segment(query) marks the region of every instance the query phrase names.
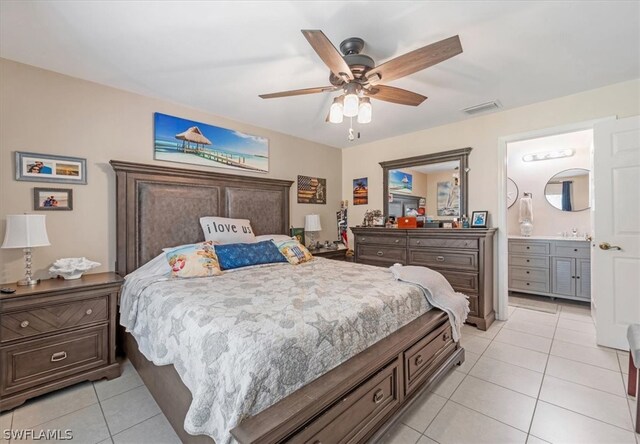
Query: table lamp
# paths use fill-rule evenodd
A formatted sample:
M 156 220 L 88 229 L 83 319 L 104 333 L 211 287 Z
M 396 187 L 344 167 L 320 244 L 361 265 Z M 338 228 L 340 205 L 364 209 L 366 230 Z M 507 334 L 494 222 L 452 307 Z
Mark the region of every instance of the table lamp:
M 309 232 L 311 241 L 309 245 L 309 249 L 315 249 L 317 246 L 317 242 L 315 238 L 315 233 L 321 231 L 322 229 L 320 220 L 320 216 L 316 214 L 305 215 L 305 227 L 304 225 L 305 232 Z
M 45 219 L 44 215 L 25 214 L 21 215 L 7 215 L 6 230 L 3 244 L 0 248 L 23 248 L 25 257 L 25 277 L 17 282 L 18 286 L 35 285 L 39 283 L 39 279 L 32 279 L 32 261 L 31 248 L 50 245 L 46 230 Z

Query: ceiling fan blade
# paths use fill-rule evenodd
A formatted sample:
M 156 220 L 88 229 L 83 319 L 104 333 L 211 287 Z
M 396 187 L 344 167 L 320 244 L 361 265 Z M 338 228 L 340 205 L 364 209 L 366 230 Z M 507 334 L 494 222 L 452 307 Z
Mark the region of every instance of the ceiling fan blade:
M 333 45 L 323 32 L 319 30 L 302 30 L 303 34 L 318 55 L 329 68 L 333 74 L 339 78 L 353 80 L 354 78 L 350 68 L 338 50 Z
M 276 93 L 262 94 L 258 96 L 264 99 L 275 98 L 292 96 L 312 94 L 326 92 L 336 91 L 339 87 L 329 86 L 324 87 L 318 87 L 302 89 L 286 91 L 278 92 Z
M 394 87 L 382 85 L 376 85 L 367 90 L 364 91 L 364 94 L 372 98 L 398 104 L 414 106 L 420 105 L 428 97 L 409 91 Z
M 367 73 L 367 78 L 370 79 L 370 84 L 376 84 L 382 82 L 388 82 L 414 73 L 427 68 L 450 58 L 463 52 L 458 35 L 451 37 L 418 49 L 397 57 L 373 69 Z

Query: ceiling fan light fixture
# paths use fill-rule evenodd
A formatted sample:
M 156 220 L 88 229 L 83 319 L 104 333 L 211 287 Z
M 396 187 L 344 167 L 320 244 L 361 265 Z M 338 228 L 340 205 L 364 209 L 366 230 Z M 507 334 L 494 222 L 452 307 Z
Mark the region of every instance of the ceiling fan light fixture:
M 366 124 L 371 122 L 372 118 L 372 107 L 371 102 L 369 97 L 364 97 L 360 99 L 357 122 L 361 124 Z
M 357 85 L 353 83 L 350 83 L 345 86 L 345 92 L 343 104 L 343 112 L 344 116 L 349 117 L 355 117 L 358 113 L 359 103 L 358 90 Z
M 344 95 L 339 96 L 334 98 L 330 108 L 329 117 L 329 123 L 343 123 L 343 101 Z

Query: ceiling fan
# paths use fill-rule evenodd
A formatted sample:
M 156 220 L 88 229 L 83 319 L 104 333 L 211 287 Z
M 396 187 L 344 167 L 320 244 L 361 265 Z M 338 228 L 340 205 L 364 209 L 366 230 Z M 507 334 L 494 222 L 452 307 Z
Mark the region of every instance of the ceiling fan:
M 264 99 L 329 92 L 342 91 L 341 95 L 334 98 L 327 120 L 333 123 L 341 123 L 344 117 L 357 117 L 358 123 L 370 123 L 372 110 L 370 98 L 403 105 L 419 106 L 427 97 L 417 93 L 383 84 L 406 76 L 422 70 L 462 53 L 461 43 L 457 35 L 423 47 L 397 57 L 376 67 L 374 60 L 361 52 L 364 47 L 364 40 L 356 37 L 346 39 L 340 45 L 341 55 L 321 30 L 302 30 L 303 35 L 330 70 L 329 81 L 331 85 L 327 86 L 286 91 L 258 96 Z

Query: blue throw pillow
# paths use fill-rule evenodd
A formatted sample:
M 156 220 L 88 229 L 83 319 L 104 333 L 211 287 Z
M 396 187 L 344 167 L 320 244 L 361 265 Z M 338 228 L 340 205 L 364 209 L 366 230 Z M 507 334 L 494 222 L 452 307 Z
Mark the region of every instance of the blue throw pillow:
M 266 241 L 253 243 L 242 243 L 219 245 L 215 245 L 215 250 L 221 269 L 226 270 L 255 265 L 272 263 L 287 262 L 287 260 L 280 252 L 277 246 L 270 240 Z

